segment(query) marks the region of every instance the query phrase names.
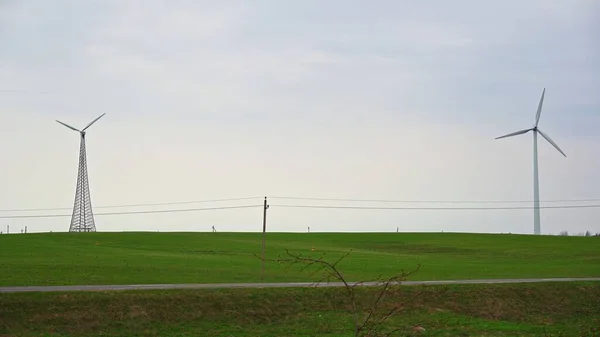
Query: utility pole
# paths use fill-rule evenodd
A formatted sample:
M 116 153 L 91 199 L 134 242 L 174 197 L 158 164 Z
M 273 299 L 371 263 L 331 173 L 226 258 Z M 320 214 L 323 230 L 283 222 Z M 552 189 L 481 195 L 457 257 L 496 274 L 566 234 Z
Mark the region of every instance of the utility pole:
M 266 228 L 267 212 L 267 208 L 268 210 L 269 206 L 267 203 L 267 198 L 266 195 L 264 200 L 263 215 L 263 221 L 262 242 L 262 255 L 261 276 L 261 282 L 264 282 L 265 266 L 265 254 Z

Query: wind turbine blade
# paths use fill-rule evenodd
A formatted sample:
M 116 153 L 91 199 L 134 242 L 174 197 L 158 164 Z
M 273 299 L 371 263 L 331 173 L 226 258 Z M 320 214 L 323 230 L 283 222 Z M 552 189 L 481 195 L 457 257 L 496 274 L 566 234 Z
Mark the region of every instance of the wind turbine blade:
M 502 136 L 496 138 L 494 139 L 498 139 L 505 138 L 522 134 L 526 133 L 532 130 L 533 129 L 524 129 L 526 130 L 522 130 L 515 132 Z
M 541 135 L 552 145 L 562 154 L 566 157 L 566 155 L 552 139 L 547 135 L 540 130 L 538 128 L 537 130 L 540 134 Z
M 57 122 L 68 128 L 78 132 L 82 132 L 81 131 L 67 124 L 57 120 L 55 121 Z
M 88 124 L 82 131 L 85 131 L 87 129 L 93 124 L 97 121 L 102 117 L 106 114 L 105 113 L 101 115 Z
M 536 115 L 535 126 L 537 127 L 538 124 L 541 116 L 542 107 L 545 94 L 545 89 L 544 87 L 539 103 Z

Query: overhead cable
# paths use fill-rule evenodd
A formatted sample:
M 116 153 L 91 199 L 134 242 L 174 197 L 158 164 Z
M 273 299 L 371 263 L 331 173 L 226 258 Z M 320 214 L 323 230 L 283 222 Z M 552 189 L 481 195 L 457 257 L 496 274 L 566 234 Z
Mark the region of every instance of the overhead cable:
M 236 201 L 262 198 L 264 197 L 240 197 L 236 198 L 231 198 L 219 199 L 205 200 L 183 201 L 152 203 L 128 204 L 114 205 L 98 206 L 94 206 L 94 209 L 103 208 L 120 208 L 135 207 L 154 206 L 175 205 L 182 204 L 205 203 L 213 202 Z M 73 207 L 63 207 L 59 208 L 40 208 L 18 209 L 0 209 L 0 212 L 18 212 L 41 211 L 66 210 L 71 210 Z
M 534 209 L 534 207 L 526 206 L 518 207 L 381 207 L 359 206 L 343 206 L 321 205 L 297 205 L 275 204 L 270 207 L 295 208 L 331 209 L 353 209 L 376 210 L 425 210 L 429 211 L 442 210 L 458 210 L 467 211 L 474 210 L 519 210 Z M 593 205 L 571 205 L 549 206 L 540 206 L 539 209 L 555 209 L 596 208 L 600 208 L 600 204 L 595 204 Z
M 437 203 L 460 204 L 467 204 L 471 203 L 475 204 L 480 203 L 532 203 L 534 200 L 401 200 L 379 199 L 360 199 L 338 198 L 301 197 L 279 196 L 269 196 L 270 199 L 306 200 L 323 201 L 335 201 L 358 202 L 381 203 L 428 203 L 433 204 Z M 600 198 L 593 199 L 572 199 L 550 200 L 540 200 L 540 203 L 576 202 L 599 202 Z
M 361 199 L 339 198 L 299 197 L 272 196 L 268 199 L 327 201 L 354 202 L 377 203 L 396 203 L 447 204 L 489 204 L 512 203 L 531 203 L 534 201 L 528 200 L 474 200 L 470 201 L 464 200 L 401 200 L 379 199 Z M 95 209 L 116 208 L 141 207 L 175 205 L 216 202 L 237 201 L 265 198 L 261 196 L 256 196 L 252 197 L 244 197 L 182 201 L 151 203 L 108 205 L 94 206 Z M 354 208 L 379 209 L 414 209 L 435 210 L 454 209 L 459 210 L 482 209 L 533 209 L 533 207 L 429 207 L 386 207 L 354 206 L 321 206 L 317 205 L 309 207 L 333 208 Z M 0 209 L 0 212 L 24 212 L 47 211 L 70 210 L 73 207 L 60 207 L 58 208 L 35 208 L 13 209 Z M 561 200 L 551 200 L 539 201 L 542 203 L 596 202 L 600 202 L 600 199 L 563 199 Z M 541 209 L 546 208 L 595 208 L 595 205 L 563 205 L 559 206 L 540 206 Z M 291 207 L 293 206 L 280 205 L 284 207 Z
M 244 205 L 240 206 L 228 206 L 205 208 L 196 208 L 178 209 L 156 210 L 139 211 L 119 212 L 115 212 L 95 213 L 94 216 L 126 215 L 137 214 L 167 213 L 188 212 L 231 209 L 254 208 L 259 207 L 263 207 L 263 205 Z M 73 214 L 45 214 L 41 215 L 18 215 L 0 216 L 0 219 L 6 219 L 29 218 L 43 218 L 66 217 L 71 217 Z

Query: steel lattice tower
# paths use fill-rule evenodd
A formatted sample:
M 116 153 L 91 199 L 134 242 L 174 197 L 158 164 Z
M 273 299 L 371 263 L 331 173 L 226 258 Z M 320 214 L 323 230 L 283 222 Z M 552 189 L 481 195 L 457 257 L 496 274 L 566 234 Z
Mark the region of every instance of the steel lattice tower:
M 87 166 L 86 149 L 85 138 L 86 134 L 85 130 L 88 128 L 105 114 L 103 114 L 91 122 L 83 129 L 79 130 L 64 123 L 57 120 L 57 122 L 71 129 L 80 133 L 81 138 L 80 145 L 79 162 L 75 198 L 72 216 L 70 225 L 69 232 L 95 232 L 96 228 L 92 208 L 89 185 Z

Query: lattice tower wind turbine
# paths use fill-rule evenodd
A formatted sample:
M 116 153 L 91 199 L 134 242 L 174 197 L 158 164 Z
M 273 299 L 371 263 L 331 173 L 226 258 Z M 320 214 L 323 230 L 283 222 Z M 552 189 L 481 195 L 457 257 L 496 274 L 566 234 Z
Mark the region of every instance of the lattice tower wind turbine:
M 539 102 L 537 112 L 535 118 L 535 123 L 533 127 L 528 129 L 517 131 L 494 139 L 499 139 L 524 134 L 530 131 L 533 131 L 533 183 L 534 205 L 534 234 L 539 235 L 541 234 L 539 194 L 538 164 L 538 154 L 537 137 L 538 133 L 545 139 L 564 156 L 566 157 L 566 155 L 554 141 L 546 134 L 539 129 L 538 126 L 540 118 L 546 89 L 544 88 Z
M 89 187 L 85 142 L 86 130 L 102 117 L 106 114 L 102 114 L 87 125 L 87 126 L 80 130 L 57 120 L 55 121 L 72 130 L 77 131 L 80 135 L 80 147 L 78 173 L 77 180 L 75 198 L 72 216 L 70 225 L 69 232 L 96 232 L 96 228 L 92 208 Z

